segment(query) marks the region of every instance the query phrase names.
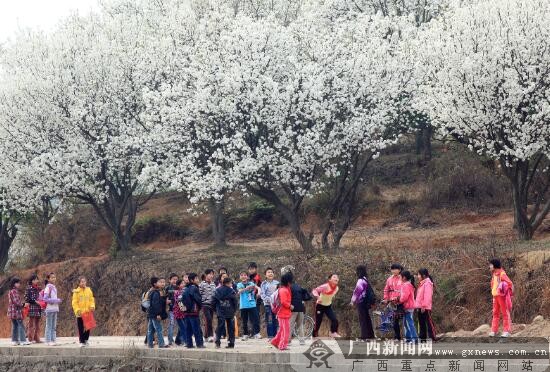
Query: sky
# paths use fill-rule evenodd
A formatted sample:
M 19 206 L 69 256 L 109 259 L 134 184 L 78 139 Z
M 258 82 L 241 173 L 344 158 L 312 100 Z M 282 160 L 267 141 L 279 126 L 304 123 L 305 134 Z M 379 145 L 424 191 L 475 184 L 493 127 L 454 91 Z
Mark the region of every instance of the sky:
M 81 15 L 90 12 L 88 11 L 98 9 L 98 0 L 0 0 L 0 43 L 14 36 L 15 32 L 20 28 L 26 28 L 28 27 L 47 31 L 52 29 L 56 25 L 59 20 L 68 15 L 73 11 L 78 11 Z

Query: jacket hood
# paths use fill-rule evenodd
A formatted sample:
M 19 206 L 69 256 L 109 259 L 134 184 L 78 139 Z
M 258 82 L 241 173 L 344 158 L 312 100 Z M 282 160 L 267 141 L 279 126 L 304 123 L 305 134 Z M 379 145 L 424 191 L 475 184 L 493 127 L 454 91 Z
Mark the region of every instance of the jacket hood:
M 429 279 L 431 278 L 427 278 L 425 279 L 420 282 L 420 285 L 424 285 L 433 286 L 433 282 Z
M 228 297 L 230 297 L 234 295 L 234 291 L 232 288 L 225 286 L 221 286 L 216 290 L 215 295 L 218 299 L 222 300 Z

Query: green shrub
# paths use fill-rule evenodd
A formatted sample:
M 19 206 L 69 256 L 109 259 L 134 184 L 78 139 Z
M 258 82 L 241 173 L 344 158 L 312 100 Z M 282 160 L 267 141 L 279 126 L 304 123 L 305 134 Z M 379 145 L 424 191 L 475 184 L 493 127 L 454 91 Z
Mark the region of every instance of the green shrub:
M 504 207 L 509 205 L 510 194 L 508 181 L 494 167 L 494 163 L 489 161 L 483 162 L 473 154 L 462 151 L 449 151 L 432 162 L 427 182 L 426 189 L 422 195 L 422 199 L 427 207 L 433 208 L 456 207 Z
M 275 206 L 261 199 L 252 199 L 248 204 L 243 207 L 238 208 L 233 208 L 227 211 L 226 218 L 226 222 L 228 231 L 242 232 L 243 231 L 249 230 L 263 223 L 270 222 L 274 223 L 282 227 L 285 223 L 276 210 Z
M 174 216 L 163 216 L 159 217 L 148 217 L 137 221 L 133 227 L 132 240 L 134 244 L 147 243 L 158 240 L 180 240 L 192 234 L 192 232 L 187 226 L 183 226 Z

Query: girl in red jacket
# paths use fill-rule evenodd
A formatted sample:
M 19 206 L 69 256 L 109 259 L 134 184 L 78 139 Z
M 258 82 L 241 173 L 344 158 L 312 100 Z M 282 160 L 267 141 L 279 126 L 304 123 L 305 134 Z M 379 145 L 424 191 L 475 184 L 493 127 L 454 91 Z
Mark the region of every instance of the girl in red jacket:
M 428 335 L 434 342 L 436 339 L 436 331 L 431 313 L 432 309 L 433 288 L 434 286 L 433 281 L 427 269 L 423 268 L 418 271 L 419 285 L 416 292 L 415 306 L 418 310 L 419 330 L 419 336 L 421 341 L 426 341 Z
M 401 274 L 402 282 L 399 299 L 398 300 L 399 303 L 403 304 L 405 313 L 404 316 L 404 321 L 405 335 L 407 342 L 417 342 L 418 338 L 415 326 L 413 317 L 415 306 L 415 300 L 414 295 L 415 291 L 414 282 L 414 278 L 412 274 L 408 271 L 403 271 Z
M 272 339 L 271 344 L 281 350 L 287 350 L 288 342 L 290 334 L 290 320 L 292 313 L 293 307 L 291 304 L 291 286 L 293 282 L 293 274 L 290 272 L 286 272 L 281 278 L 280 286 L 278 290 L 281 305 L 276 315 L 279 323 L 279 328 L 276 336 Z

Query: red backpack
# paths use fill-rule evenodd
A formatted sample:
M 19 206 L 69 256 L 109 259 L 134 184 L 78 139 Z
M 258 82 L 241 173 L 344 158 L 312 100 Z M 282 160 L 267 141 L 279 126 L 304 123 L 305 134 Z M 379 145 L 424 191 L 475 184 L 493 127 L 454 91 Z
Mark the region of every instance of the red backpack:
M 35 301 L 38 303 L 42 310 L 45 310 L 47 306 L 46 300 L 45 302 L 44 299 L 44 289 L 42 289 L 39 293 L 38 299 Z

